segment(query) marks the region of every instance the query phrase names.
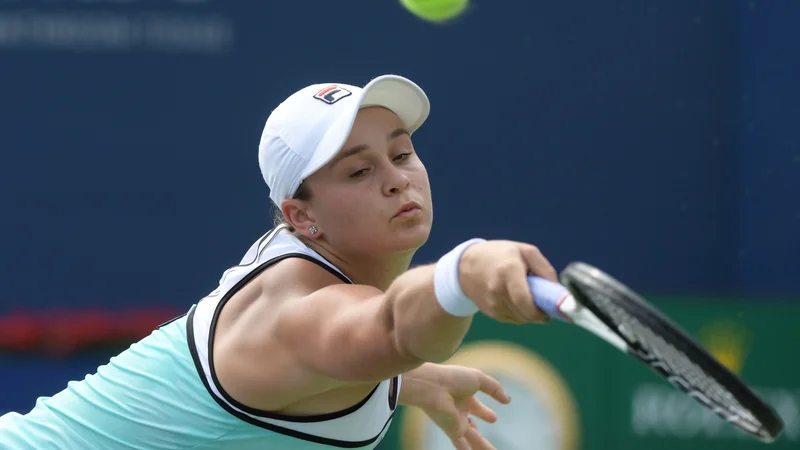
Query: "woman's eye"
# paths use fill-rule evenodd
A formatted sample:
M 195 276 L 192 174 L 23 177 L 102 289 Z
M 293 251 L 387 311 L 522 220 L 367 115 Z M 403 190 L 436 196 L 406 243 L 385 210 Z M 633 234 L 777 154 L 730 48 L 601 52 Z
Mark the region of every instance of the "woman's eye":
M 400 154 L 393 159 L 396 161 L 400 161 L 408 159 L 410 157 L 411 153 L 402 153 Z
M 357 178 L 364 175 L 368 170 L 369 169 L 361 169 L 354 172 L 349 175 L 350 178 Z

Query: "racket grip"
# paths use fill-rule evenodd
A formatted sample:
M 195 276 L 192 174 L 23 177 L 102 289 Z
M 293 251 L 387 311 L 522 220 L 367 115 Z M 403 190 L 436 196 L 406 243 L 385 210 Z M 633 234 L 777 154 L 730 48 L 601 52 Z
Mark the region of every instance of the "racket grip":
M 552 318 L 567 321 L 568 319 L 560 312 L 559 307 L 560 303 L 567 297 L 571 295 L 570 291 L 566 287 L 562 285 L 537 276 L 528 276 L 528 283 L 533 296 L 535 305 L 542 311 Z

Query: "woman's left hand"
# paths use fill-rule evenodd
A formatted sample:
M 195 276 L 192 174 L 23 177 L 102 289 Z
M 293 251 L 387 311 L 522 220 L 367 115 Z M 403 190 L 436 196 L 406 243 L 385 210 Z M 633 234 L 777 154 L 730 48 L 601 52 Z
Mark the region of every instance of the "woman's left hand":
M 447 434 L 457 450 L 497 450 L 481 434 L 470 416 L 474 416 L 488 423 L 496 423 L 497 417 L 495 412 L 476 398 L 475 394 L 481 390 L 503 404 L 508 404 L 510 399 L 498 381 L 479 370 L 461 366 L 426 363 L 416 369 L 404 374 L 399 403 L 420 408 L 430 417 L 433 422 Z

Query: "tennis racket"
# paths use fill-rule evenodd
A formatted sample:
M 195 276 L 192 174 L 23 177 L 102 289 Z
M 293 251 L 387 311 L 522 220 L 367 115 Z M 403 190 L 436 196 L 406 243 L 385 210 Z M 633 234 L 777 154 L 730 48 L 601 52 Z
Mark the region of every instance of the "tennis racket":
M 731 372 L 686 333 L 636 293 L 604 272 L 588 264 L 577 262 L 568 265 L 561 274 L 561 285 L 532 275 L 528 280 L 536 305 L 551 317 L 582 327 L 627 354 L 647 365 L 659 375 L 731 424 L 767 443 L 773 442 L 783 429 L 783 423 L 775 411 L 749 388 L 739 377 Z

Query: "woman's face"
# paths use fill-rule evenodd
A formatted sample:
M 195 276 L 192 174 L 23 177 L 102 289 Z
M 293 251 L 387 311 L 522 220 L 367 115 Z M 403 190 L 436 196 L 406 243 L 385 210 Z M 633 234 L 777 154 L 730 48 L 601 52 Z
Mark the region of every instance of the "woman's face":
M 306 229 L 313 224 L 319 231 L 313 238 L 323 239 L 342 253 L 381 256 L 412 251 L 423 245 L 428 238 L 432 224 L 432 201 L 427 171 L 414 149 L 411 139 L 399 117 L 389 110 L 379 107 L 369 107 L 359 111 L 347 141 L 334 159 L 304 181 L 311 192 L 311 199 L 302 206 L 308 222 L 294 224 L 299 229 Z

